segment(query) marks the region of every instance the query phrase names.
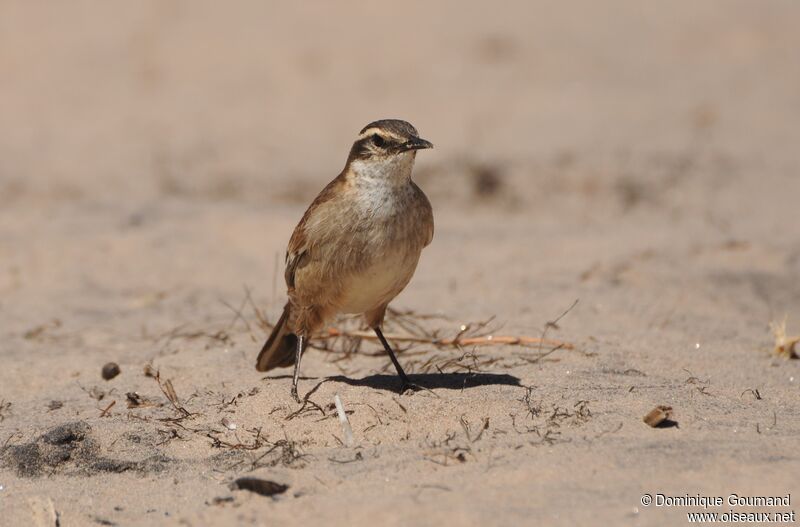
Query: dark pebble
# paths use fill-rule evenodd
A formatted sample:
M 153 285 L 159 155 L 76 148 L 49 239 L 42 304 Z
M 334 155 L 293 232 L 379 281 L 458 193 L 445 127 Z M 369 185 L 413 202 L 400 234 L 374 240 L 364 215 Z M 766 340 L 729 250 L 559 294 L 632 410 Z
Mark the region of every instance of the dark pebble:
M 103 366 L 102 371 L 102 376 L 104 380 L 110 380 L 119 375 L 121 371 L 119 365 L 113 362 L 109 362 Z

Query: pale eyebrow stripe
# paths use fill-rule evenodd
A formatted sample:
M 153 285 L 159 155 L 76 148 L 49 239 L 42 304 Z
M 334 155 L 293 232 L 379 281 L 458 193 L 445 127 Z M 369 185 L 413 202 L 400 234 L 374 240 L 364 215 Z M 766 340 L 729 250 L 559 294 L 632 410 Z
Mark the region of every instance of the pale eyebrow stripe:
M 374 134 L 394 139 L 402 142 L 403 138 L 387 131 L 376 127 L 373 127 L 366 130 L 358 136 L 358 139 L 363 139 L 370 136 Z

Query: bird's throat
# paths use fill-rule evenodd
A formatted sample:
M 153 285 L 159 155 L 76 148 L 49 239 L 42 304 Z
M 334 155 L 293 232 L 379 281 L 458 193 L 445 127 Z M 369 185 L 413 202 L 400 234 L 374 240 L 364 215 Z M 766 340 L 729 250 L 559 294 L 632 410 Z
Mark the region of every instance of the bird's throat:
M 357 186 L 384 186 L 388 188 L 407 185 L 410 181 L 415 159 L 415 152 L 406 152 L 396 155 L 377 158 L 371 158 L 364 160 L 353 160 L 348 167 L 348 180 Z

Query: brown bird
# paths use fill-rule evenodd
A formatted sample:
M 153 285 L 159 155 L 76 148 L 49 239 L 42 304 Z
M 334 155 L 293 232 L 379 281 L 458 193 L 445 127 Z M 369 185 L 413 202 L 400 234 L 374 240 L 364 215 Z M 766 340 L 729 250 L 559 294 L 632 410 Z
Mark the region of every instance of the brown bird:
M 343 171 L 322 190 L 306 211 L 290 238 L 286 255 L 285 279 L 288 290 L 288 301 L 280 318 L 258 356 L 256 370 L 263 371 L 295 365 L 291 394 L 298 402 L 297 388 L 300 362 L 308 339 L 338 313 L 362 314 L 366 322 L 375 332 L 395 367 L 402 383 L 401 392 L 412 386 L 381 330 L 387 305 L 404 289 L 414 274 L 422 249 L 431 242 L 434 230 L 432 208 L 426 196 L 411 178 L 417 150 L 432 148 L 432 143 L 420 138 L 413 125 L 401 120 L 388 119 L 372 122 L 362 129 L 352 147 Z

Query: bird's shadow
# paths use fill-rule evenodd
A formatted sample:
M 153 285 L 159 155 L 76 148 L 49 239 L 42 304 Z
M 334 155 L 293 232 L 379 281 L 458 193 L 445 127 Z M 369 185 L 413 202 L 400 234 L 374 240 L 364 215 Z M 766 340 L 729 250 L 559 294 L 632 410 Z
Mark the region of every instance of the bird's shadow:
M 656 424 L 655 428 L 679 428 L 679 423 L 676 421 L 670 419 L 666 419 L 657 425 Z
M 410 381 L 415 385 L 428 390 L 438 389 L 461 390 L 480 386 L 501 385 L 523 387 L 519 378 L 508 374 L 482 373 L 421 373 L 408 375 Z M 353 378 L 342 375 L 336 375 L 323 378 L 319 384 L 330 382 L 337 382 L 347 384 L 352 386 L 367 387 L 378 390 L 383 390 L 397 392 L 401 386 L 400 378 L 396 375 L 386 374 L 375 374 L 360 378 Z M 291 378 L 291 376 L 283 375 L 265 378 L 272 379 Z

